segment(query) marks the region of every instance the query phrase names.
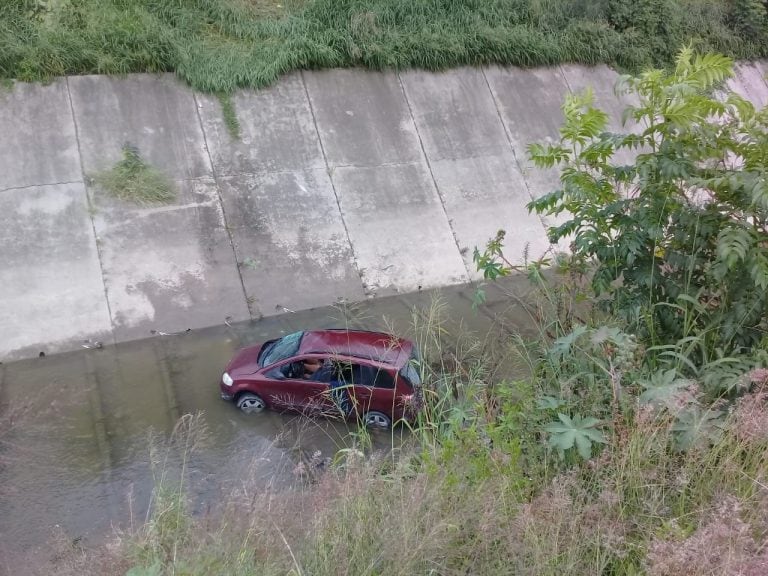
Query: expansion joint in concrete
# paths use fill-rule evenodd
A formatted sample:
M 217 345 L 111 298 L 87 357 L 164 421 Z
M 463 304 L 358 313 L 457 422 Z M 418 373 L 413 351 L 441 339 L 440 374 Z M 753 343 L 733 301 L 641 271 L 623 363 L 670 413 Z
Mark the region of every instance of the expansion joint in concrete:
M 433 170 L 424 146 L 423 140 L 418 127 L 416 123 L 412 108 L 399 72 L 397 72 L 396 76 L 409 112 L 410 118 L 415 130 L 418 139 L 421 152 L 424 159 L 434 188 L 439 198 L 441 207 L 458 252 L 460 258 L 463 264 L 468 280 L 472 280 L 472 273 L 467 263 L 462 254 L 459 240 L 453 227 L 445 205 L 445 201 L 442 193 L 434 175 Z
M 566 74 L 562 67 L 562 66 L 559 65 L 555 68 L 557 68 L 558 72 L 562 78 L 569 92 L 573 95 L 574 91 L 570 84 L 570 83 Z
M 242 291 L 245 304 L 251 319 L 257 319 L 262 317 L 263 315 L 255 298 L 250 298 L 246 289 L 238 256 L 236 244 L 230 228 L 219 184 L 219 176 L 212 159 L 206 133 L 200 113 L 200 105 L 194 92 L 193 97 L 197 118 L 201 128 L 207 156 L 214 182 L 218 201 L 222 216 L 226 233 L 230 243 L 236 268 Z M 257 309 L 257 314 L 254 314 L 253 308 Z
M 86 185 L 87 177 L 85 173 L 79 127 L 75 113 L 70 87 L 70 80 L 68 76 L 66 79 L 67 97 L 75 133 L 75 137 L 78 153 L 78 157 L 85 197 L 88 207 L 89 217 L 94 240 L 95 249 L 97 255 L 103 288 L 105 303 L 110 321 L 110 335 L 112 343 L 116 344 L 115 323 L 109 297 L 102 251 L 100 245 L 94 217 L 95 209 Z
M 315 132 L 317 136 L 327 173 L 334 195 L 341 222 L 344 229 L 354 266 L 359 276 L 363 292 L 368 296 L 368 290 L 356 252 L 350 236 L 348 226 L 344 216 L 338 191 L 335 184 L 332 171 L 339 166 L 332 167 L 329 164 L 325 147 L 318 126 L 314 108 L 304 76 L 304 72 L 300 71 L 300 76 L 312 119 Z

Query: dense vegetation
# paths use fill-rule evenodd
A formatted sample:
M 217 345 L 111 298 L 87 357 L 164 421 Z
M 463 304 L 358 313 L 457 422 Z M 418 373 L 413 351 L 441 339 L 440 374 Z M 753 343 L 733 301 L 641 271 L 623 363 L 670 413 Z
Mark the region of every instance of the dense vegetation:
M 761 0 L 183 0 L 5 0 L 0 3 L 0 77 L 36 81 L 53 75 L 173 71 L 195 88 L 208 91 L 230 91 L 236 87 L 262 86 L 293 69 L 353 66 L 445 68 L 451 66 L 496 63 L 530 66 L 563 62 L 608 63 L 630 70 L 670 64 L 682 44 L 691 44 L 700 51 L 716 51 L 739 59 L 768 56 L 767 9 Z
M 765 334 L 768 233 L 767 226 L 768 113 L 721 89 L 732 63 L 722 56 L 698 56 L 684 49 L 671 71 L 654 70 L 622 80 L 634 103 L 627 113 L 636 123 L 632 133 L 605 134 L 606 114 L 593 107 L 588 94 L 567 98 L 560 142 L 531 146 L 531 156 L 539 165 L 560 167 L 562 188 L 530 205 L 533 210 L 560 215 L 561 224 L 550 231 L 553 240 L 569 238 L 573 250 L 552 260 L 527 265 L 536 300 L 523 299 L 540 334 L 530 341 L 501 331 L 482 341 L 467 335 L 449 339 L 444 319 L 451 313 L 439 304 L 414 316 L 414 335 L 423 354 L 423 411 L 407 443 L 386 456 L 374 454 L 364 430 L 351 434 L 353 445 L 340 450 L 327 469 L 311 459 L 297 465 L 298 489 L 270 492 L 244 481 L 216 511 L 197 517 L 189 513 L 182 471 L 197 442 L 199 419 L 185 416 L 175 436 L 154 448 L 157 486 L 148 522 L 100 551 L 75 550 L 59 556 L 58 573 L 199 574 L 375 575 L 380 574 L 548 574 L 761 575 L 768 572 L 768 346 Z M 489 279 L 511 272 L 500 235 L 475 257 Z M 507 368 L 510 358 L 518 359 L 517 376 Z

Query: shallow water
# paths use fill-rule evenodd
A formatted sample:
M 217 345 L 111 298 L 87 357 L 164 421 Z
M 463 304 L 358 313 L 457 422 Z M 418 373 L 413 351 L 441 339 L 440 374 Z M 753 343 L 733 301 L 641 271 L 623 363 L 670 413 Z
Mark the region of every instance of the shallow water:
M 207 430 L 190 463 L 195 507 L 206 508 L 244 477 L 255 475 L 256 483 L 277 488 L 296 482 L 295 467 L 305 456 L 319 450 L 328 457 L 351 441 L 356 425 L 268 412 L 244 416 L 231 404 L 219 400 L 218 381 L 223 367 L 237 348 L 300 329 L 345 326 L 373 329 L 391 329 L 408 337 L 413 315 L 426 316 L 436 293 L 425 291 L 417 294 L 378 299 L 351 306 L 340 306 L 286 314 L 253 322 L 225 326 L 24 361 L 0 366 L 0 412 L 13 423 L 9 431 L 0 431 L 0 574 L 24 574 L 33 562 L 45 562 L 53 533 L 61 531 L 76 542 L 97 543 L 116 528 L 134 526 L 144 520 L 153 484 L 150 462 L 150 433 L 167 438 L 182 415 L 201 413 Z M 528 324 L 528 315 L 498 287 L 489 292 L 489 302 L 478 310 L 472 308 L 472 287 L 457 287 L 439 291 L 447 320 L 446 346 L 468 330 L 485 339 L 489 333 L 500 339 Z M 393 445 L 393 434 L 375 434 L 374 445 L 384 449 Z M 503 290 L 526 291 L 524 280 L 508 280 Z

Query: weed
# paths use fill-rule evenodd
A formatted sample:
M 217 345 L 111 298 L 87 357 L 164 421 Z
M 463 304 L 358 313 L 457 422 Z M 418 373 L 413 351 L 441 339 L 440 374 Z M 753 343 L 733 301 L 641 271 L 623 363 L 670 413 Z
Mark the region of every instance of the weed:
M 219 91 L 216 95 L 221 107 L 223 118 L 229 134 L 232 139 L 236 140 L 240 140 L 240 125 L 231 95 Z
M 129 144 L 125 144 L 122 149 L 123 158 L 111 169 L 100 173 L 93 177 L 93 181 L 106 192 L 117 199 L 138 204 L 166 204 L 175 201 L 175 192 L 169 179 L 161 172 L 145 163 L 140 156 L 137 148 Z

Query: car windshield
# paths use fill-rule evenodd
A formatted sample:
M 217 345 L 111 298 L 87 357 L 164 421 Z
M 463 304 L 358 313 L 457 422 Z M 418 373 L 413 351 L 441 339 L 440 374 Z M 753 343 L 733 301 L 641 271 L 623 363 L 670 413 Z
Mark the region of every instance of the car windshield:
M 420 371 L 421 367 L 421 359 L 415 346 L 414 346 L 408 361 L 399 371 L 400 375 L 410 382 L 412 386 L 419 386 L 421 383 Z
M 304 332 L 300 331 L 285 336 L 266 345 L 265 349 L 262 353 L 260 359 L 262 368 L 293 356 L 298 352 Z

